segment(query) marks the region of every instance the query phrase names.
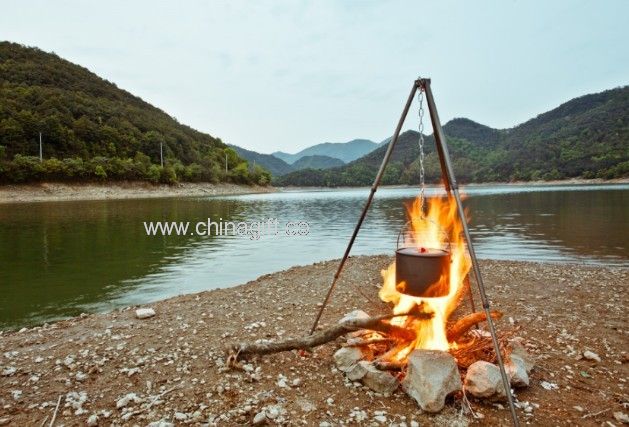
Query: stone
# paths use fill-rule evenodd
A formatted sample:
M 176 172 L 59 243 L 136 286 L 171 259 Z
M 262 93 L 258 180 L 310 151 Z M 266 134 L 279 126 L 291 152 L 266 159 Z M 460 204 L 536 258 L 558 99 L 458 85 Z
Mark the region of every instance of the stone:
M 144 401 L 135 393 L 129 393 L 124 396 L 116 401 L 116 407 L 119 409 L 126 407 L 130 403 L 141 403 Z
M 261 410 L 263 411 L 257 413 L 254 417 L 252 422 L 254 426 L 255 425 L 263 425 L 267 423 L 267 419 L 266 414 L 264 410 Z
M 365 311 L 361 310 L 355 310 L 346 314 L 345 314 L 343 318 L 339 320 L 339 323 L 343 323 L 349 321 L 359 319 L 367 319 L 370 317 Z
M 505 369 L 510 379 L 510 383 L 515 387 L 525 387 L 529 386 L 529 377 L 526 368 L 526 364 L 524 360 L 519 356 L 514 354 L 510 354 L 510 359 L 505 365 Z
M 547 390 L 556 390 L 559 388 L 557 384 L 545 381 L 541 381 L 540 384 L 542 387 L 543 388 Z
M 618 411 L 613 413 L 614 418 L 619 422 L 623 423 L 624 424 L 629 424 L 629 416 L 623 412 L 622 411 Z
M 396 377 L 385 371 L 382 371 L 374 367 L 372 363 L 365 361 L 359 361 L 347 374 L 348 378 L 353 381 L 361 380 L 364 385 L 376 392 L 387 396 L 393 393 L 398 388 L 399 383 Z
M 86 423 L 87 423 L 87 426 L 92 427 L 94 427 L 98 425 L 98 416 L 95 414 L 93 414 L 89 416 Z
M 583 357 L 589 360 L 599 362 L 600 364 L 601 360 L 601 359 L 599 355 L 591 351 L 587 350 L 588 351 L 583 352 Z
M 475 397 L 481 398 L 500 397 L 506 397 L 506 393 L 503 385 L 499 367 L 491 363 L 484 361 L 477 361 L 468 367 L 464 382 L 465 391 Z
M 527 374 L 530 374 L 535 365 L 535 357 L 529 353 L 521 342 L 521 339 L 515 338 L 509 341 L 511 349 L 511 355 L 515 355 L 520 357 L 524 361 Z
M 162 419 L 163 420 L 156 421 L 149 423 L 147 427 L 175 427 L 175 424 Z
M 407 371 L 406 376 L 402 382 L 402 386 L 406 393 L 413 398 L 424 411 L 433 413 L 438 412 L 444 407 L 446 397 L 453 392 L 460 390 L 462 386 L 458 369 L 455 359 L 447 352 L 435 350 L 415 350 L 408 356 Z
M 138 308 L 135 313 L 137 319 L 145 319 L 150 318 L 156 315 L 156 313 L 154 309 L 150 308 Z
M 344 372 L 350 371 L 356 363 L 363 359 L 363 353 L 360 348 L 352 347 L 343 347 L 336 351 L 333 357 L 336 365 L 338 369 Z

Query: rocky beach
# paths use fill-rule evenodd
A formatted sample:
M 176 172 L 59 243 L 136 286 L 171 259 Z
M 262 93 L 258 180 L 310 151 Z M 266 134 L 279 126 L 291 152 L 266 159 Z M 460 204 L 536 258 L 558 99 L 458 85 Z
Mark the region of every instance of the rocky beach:
M 108 313 L 89 314 L 20 331 L 4 331 L 0 336 L 0 425 L 48 425 L 54 417 L 56 425 L 234 425 L 261 424 L 334 426 L 339 425 L 508 425 L 511 421 L 505 403 L 471 399 L 468 407 L 459 396 L 450 397 L 440 414 L 426 414 L 401 389 L 386 397 L 344 377 L 335 366 L 333 356 L 342 340 L 315 348 L 313 352 L 294 351 L 246 359 L 242 369 L 228 369 L 225 350 L 232 344 L 263 339 L 277 340 L 306 335 L 338 262 L 329 261 L 262 276 L 244 285 L 181 296 L 143 306 L 144 312 L 130 307 Z M 520 422 L 533 425 L 622 425 L 628 414 L 627 295 L 629 272 L 627 268 L 497 261 L 481 262 L 493 308 L 505 313 L 497 325 L 500 332 L 511 331 L 519 336 L 535 362 L 528 388 L 515 390 Z M 350 258 L 336 293 L 323 318 L 322 327 L 332 325 L 350 311 L 360 309 L 372 315 L 386 314 L 391 309 L 377 298 L 381 270 L 392 260 L 385 256 L 363 256 Z M 469 309 L 464 303 L 459 310 L 463 316 Z

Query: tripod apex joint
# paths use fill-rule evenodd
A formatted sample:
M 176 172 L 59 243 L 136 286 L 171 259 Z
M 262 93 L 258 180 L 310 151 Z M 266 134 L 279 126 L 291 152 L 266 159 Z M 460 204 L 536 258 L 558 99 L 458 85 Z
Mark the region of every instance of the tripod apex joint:
M 429 78 L 421 78 L 421 77 L 417 79 L 416 78 L 415 83 L 416 87 L 424 90 L 426 89 L 426 85 L 431 83 L 431 79 Z

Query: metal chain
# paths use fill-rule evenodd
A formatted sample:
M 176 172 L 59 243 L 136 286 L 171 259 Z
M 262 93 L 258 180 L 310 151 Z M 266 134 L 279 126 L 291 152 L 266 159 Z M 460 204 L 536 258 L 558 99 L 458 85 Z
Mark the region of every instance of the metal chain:
M 425 195 L 425 178 L 424 161 L 425 157 L 424 148 L 424 126 L 423 122 L 424 116 L 423 102 L 424 94 L 424 89 L 421 85 L 418 91 L 419 112 L 418 110 L 419 124 L 418 128 L 419 132 L 419 147 L 420 155 L 419 153 L 420 167 L 420 212 L 424 215 Z

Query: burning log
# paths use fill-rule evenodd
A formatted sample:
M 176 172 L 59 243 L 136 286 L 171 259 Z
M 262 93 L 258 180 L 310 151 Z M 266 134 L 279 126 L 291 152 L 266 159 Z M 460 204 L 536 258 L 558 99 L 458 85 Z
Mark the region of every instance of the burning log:
M 294 350 L 308 350 L 314 347 L 333 341 L 346 334 L 358 330 L 365 329 L 386 334 L 390 338 L 402 341 L 413 341 L 416 337 L 414 330 L 391 324 L 385 321 L 394 317 L 407 316 L 422 319 L 431 319 L 433 314 L 417 312 L 394 315 L 388 315 L 376 317 L 347 319 L 330 327 L 301 338 L 292 338 L 276 342 L 241 343 L 233 345 L 230 350 L 229 362 L 235 362 L 239 357 L 249 355 L 262 355 Z
M 387 371 L 399 371 L 403 370 L 406 366 L 406 363 L 402 362 L 394 361 L 375 361 L 373 364 L 377 369 Z
M 447 331 L 447 338 L 449 342 L 455 341 L 464 334 L 476 324 L 483 321 L 487 320 L 485 312 L 475 312 L 464 317 L 456 321 Z M 494 311 L 490 313 L 491 319 L 500 319 L 503 314 L 498 311 Z

